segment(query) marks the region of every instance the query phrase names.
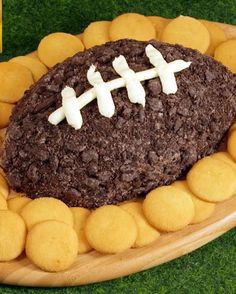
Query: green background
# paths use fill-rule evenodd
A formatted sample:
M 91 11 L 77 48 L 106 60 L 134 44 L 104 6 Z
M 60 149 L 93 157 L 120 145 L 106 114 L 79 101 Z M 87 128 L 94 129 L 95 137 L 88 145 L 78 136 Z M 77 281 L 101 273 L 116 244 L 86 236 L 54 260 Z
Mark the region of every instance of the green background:
M 41 38 L 50 32 L 61 31 L 73 33 L 80 33 L 91 21 L 105 19 L 109 20 L 124 12 L 136 12 L 148 15 L 160 15 L 165 17 L 172 18 L 181 14 L 218 21 L 236 24 L 236 0 L 226 1 L 201 0 L 197 1 L 172 1 L 156 0 L 130 1 L 126 0 L 120 1 L 110 0 L 91 1 L 85 0 L 3 0 L 3 48 L 4 52 L 0 57 L 1 62 L 11 57 L 24 54 L 36 49 Z M 236 293 L 236 228 L 215 241 L 188 255 L 150 270 L 112 281 L 85 286 L 78 287 L 51 289 L 43 289 L 6 286 L 0 286 L 0 293 L 45 293 L 49 292 L 58 293 L 180 293 L 223 293 L 232 294 Z

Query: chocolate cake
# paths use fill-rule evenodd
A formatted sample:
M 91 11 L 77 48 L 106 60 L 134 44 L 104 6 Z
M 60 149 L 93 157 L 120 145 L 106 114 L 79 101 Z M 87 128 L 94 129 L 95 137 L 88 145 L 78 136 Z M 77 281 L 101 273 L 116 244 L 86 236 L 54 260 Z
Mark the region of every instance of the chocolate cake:
M 231 73 L 222 65 L 211 58 L 196 51 L 176 45 L 170 45 L 155 41 L 145 42 L 130 40 L 121 40 L 96 47 L 76 55 L 53 68 L 23 95 L 22 99 L 15 108 L 7 132 L 2 164 L 12 188 L 25 193 L 32 198 L 47 196 L 57 197 L 70 206 L 80 206 L 90 208 L 98 207 L 105 204 L 115 204 L 122 201 L 145 195 L 152 189 L 161 185 L 169 184 L 181 176 L 199 159 L 216 151 L 224 135 L 236 117 L 236 76 Z M 100 114 L 95 100 L 82 109 L 83 123 L 81 129 L 75 130 L 64 120 L 56 126 L 48 122 L 49 115 L 62 105 L 61 91 L 66 86 L 73 87 L 78 97 L 91 87 L 87 79 L 87 72 L 91 64 L 95 65 L 106 82 L 119 77 L 112 66 L 112 61 L 120 54 L 124 55 L 131 69 L 137 72 L 152 67 L 144 51 L 147 44 L 151 44 L 160 51 L 167 62 L 179 59 L 192 62 L 190 67 L 175 74 L 178 88 L 177 93 L 168 95 L 163 93 L 160 79 L 156 78 L 142 82 L 146 95 L 146 107 L 130 102 L 127 96 L 127 88 L 121 88 L 111 92 L 115 105 L 115 115 L 108 119 Z

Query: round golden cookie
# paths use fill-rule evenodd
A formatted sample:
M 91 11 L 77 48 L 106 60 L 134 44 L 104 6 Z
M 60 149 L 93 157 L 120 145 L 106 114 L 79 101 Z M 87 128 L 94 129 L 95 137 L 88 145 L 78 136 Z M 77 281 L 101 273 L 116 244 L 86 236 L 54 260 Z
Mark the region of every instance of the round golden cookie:
M 57 32 L 58 33 L 54 33 L 50 34 L 42 39 L 38 47 L 38 55 L 40 60 L 48 67 L 52 67 L 56 64 L 61 62 L 65 60 L 65 59 L 74 55 L 78 52 L 84 50 L 84 46 L 82 42 L 75 36 L 67 33 Z
M 74 262 L 77 256 L 78 250 L 78 241 L 76 233 L 72 227 L 64 223 L 57 221 L 53 220 L 49 220 L 36 224 L 29 232 L 27 236 L 25 249 L 27 257 L 37 266 L 43 270 L 50 272 L 57 272 L 65 270 L 69 268 Z
M 24 66 L 15 63 L 5 62 L 1 62 L 0 65 L 0 102 L 13 103 L 17 102 L 22 97 L 24 93 L 33 83 L 33 78 L 31 72 Z M 4 105 L 0 105 L 0 110 L 3 106 Z M 0 116 L 1 118 L 1 113 Z
M 171 20 L 163 17 L 157 16 L 148 16 L 147 18 L 150 20 L 155 28 L 156 32 L 156 35 L 157 39 L 161 39 L 161 35 L 163 31 L 166 26 L 170 21 Z
M 235 38 L 222 43 L 215 49 L 214 58 L 230 69 L 233 73 L 236 73 L 236 38 Z
M 8 198 L 9 192 L 9 187 L 7 182 L 5 178 L 1 173 L 0 175 L 0 195 L 1 195 L 6 199 Z
M 35 51 L 31 52 L 25 55 L 31 57 L 37 60 L 39 60 L 38 53 L 36 49 Z
M 43 221 L 50 220 L 55 220 L 63 222 L 69 225 L 73 226 L 73 216 L 68 206 L 61 201 L 57 199 L 49 197 L 45 197 L 41 198 L 35 199 L 30 202 L 24 206 L 20 213 L 24 220 L 28 229 L 32 228 L 34 225 Z
M 204 201 L 197 197 L 193 195 L 192 198 L 193 203 L 195 208 L 195 214 L 193 219 L 191 222 L 191 224 L 196 224 L 201 222 L 207 219 L 214 213 L 216 204 Z
M 234 193 L 236 189 L 236 174 L 233 168 L 228 164 L 222 161 L 208 156 L 198 161 L 191 169 L 187 175 L 187 183 L 192 193 L 203 200 L 211 202 L 218 202 L 223 201 L 231 197 Z
M 13 62 L 19 64 L 20 64 L 28 68 L 31 72 L 33 76 L 35 82 L 39 80 L 42 76 L 48 72 L 47 67 L 41 62 L 35 58 L 33 58 L 29 56 L 18 56 L 9 60 L 9 62 Z
M 138 233 L 137 238 L 133 246 L 134 247 L 142 247 L 147 245 L 153 242 L 159 238 L 160 237 L 160 233 L 150 225 L 145 217 L 143 212 L 142 203 L 138 202 L 129 202 L 131 203 L 126 203 L 119 206 L 127 212 L 133 217 L 136 222 L 138 230 Z
M 204 201 L 200 199 L 193 194 L 191 192 L 188 187 L 187 183 L 184 179 L 184 181 L 176 181 L 171 185 L 178 188 L 187 193 L 191 196 L 194 206 L 194 216 L 191 222 L 191 224 L 194 224 L 199 223 L 205 220 L 210 217 L 213 213 L 215 209 L 215 203 L 212 203 Z
M 168 232 L 180 230 L 190 224 L 194 216 L 194 207 L 193 202 L 190 196 L 185 192 L 175 187 L 171 186 L 164 186 L 155 189 L 148 193 L 143 203 L 143 210 L 146 217 L 149 223 L 159 230 Z
M 210 21 L 204 20 L 200 20 L 201 23 L 206 27 L 209 32 L 210 36 L 210 44 L 206 52 L 206 54 L 208 54 L 212 56 L 214 55 L 214 52 L 217 46 L 218 46 L 223 42 L 227 40 L 227 38 L 224 31 L 216 24 Z
M 236 160 L 236 131 L 232 131 L 229 135 L 227 143 L 227 149 L 230 155 L 233 159 L 235 162 Z
M 221 151 L 222 152 L 213 153 L 215 154 L 211 155 L 211 158 L 213 158 L 223 161 L 231 166 L 235 171 L 236 173 L 236 163 L 233 159 L 229 154 L 229 153 Z
M 2 195 L 1 193 L 0 195 L 0 210 L 7 210 L 8 208 L 7 201 L 6 200 Z
M 10 121 L 10 117 L 13 109 L 15 105 L 3 102 L 0 102 L 0 128 L 4 128 L 8 126 Z M 0 91 L 1 93 L 1 89 L 0 87 Z
M 187 16 L 179 16 L 168 23 L 164 29 L 161 36 L 161 41 L 166 42 L 172 44 L 179 44 L 186 47 L 198 50 L 202 53 L 206 52 L 209 46 L 210 42 L 210 35 L 207 29 L 201 22 L 194 18 Z
M 8 210 L 0 210 L 0 261 L 7 261 L 12 260 L 16 258 L 23 252 L 25 244 L 26 232 L 26 227 L 24 222 L 22 218 L 17 214 Z
M 114 41 L 127 38 L 129 39 L 133 39 L 141 41 L 149 41 L 150 39 L 154 39 L 156 36 L 156 32 L 154 27 L 149 19 L 143 15 L 135 13 L 125 13 L 115 18 L 111 23 L 109 31 L 109 36 L 112 41 Z
M 90 214 L 90 211 L 87 209 L 79 207 L 74 207 L 70 208 L 73 214 L 74 220 L 74 228 L 77 234 L 79 243 L 78 248 L 78 253 L 80 254 L 88 252 L 92 250 L 92 248 L 88 242 L 86 237 L 85 234 L 84 229 L 86 221 Z
M 84 31 L 82 40 L 86 49 L 88 49 L 94 46 L 99 45 L 105 44 L 105 43 L 110 41 L 109 34 L 110 21 L 97 21 L 89 24 L 89 25 Z
M 8 209 L 14 212 L 19 213 L 20 213 L 23 208 L 24 207 L 31 201 L 33 201 L 30 198 L 26 197 L 14 197 L 16 198 L 12 198 L 7 201 L 8 205 Z
M 121 252 L 133 246 L 136 240 L 138 231 L 136 223 L 133 217 L 128 213 L 121 208 L 117 206 L 113 205 L 106 205 L 108 206 L 103 206 L 93 211 L 87 220 L 85 227 L 85 233 L 88 241 L 91 246 L 98 251 L 104 253 L 116 253 Z

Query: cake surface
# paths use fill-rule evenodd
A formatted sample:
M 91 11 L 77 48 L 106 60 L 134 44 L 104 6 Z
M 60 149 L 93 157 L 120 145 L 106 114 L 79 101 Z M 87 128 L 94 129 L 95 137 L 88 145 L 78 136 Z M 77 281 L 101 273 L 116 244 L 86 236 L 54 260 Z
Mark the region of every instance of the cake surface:
M 191 165 L 201 158 L 216 151 L 224 135 L 236 117 L 236 77 L 223 66 L 211 58 L 193 50 L 174 45 L 169 45 L 155 41 L 145 42 L 130 40 L 123 40 L 105 44 L 75 55 L 55 67 L 29 90 L 15 108 L 8 128 L 2 164 L 12 188 L 25 193 L 32 198 L 47 196 L 57 197 L 70 206 L 80 206 L 92 208 L 107 204 L 113 204 L 144 195 L 155 187 L 171 183 L 185 173 Z M 146 104 L 144 109 L 141 105 L 129 103 L 126 87 L 111 91 L 116 109 L 115 115 L 111 118 L 102 117 L 98 110 L 96 100 L 92 102 L 82 109 L 83 123 L 81 130 L 75 130 L 64 121 L 55 126 L 48 122 L 49 115 L 61 105 L 61 91 L 66 85 L 74 88 L 78 97 L 91 87 L 86 78 L 87 71 L 91 64 L 95 65 L 106 82 L 118 77 L 112 66 L 112 61 L 120 54 L 124 55 L 130 67 L 136 72 L 152 67 L 145 53 L 145 46 L 150 43 L 161 52 L 167 62 L 179 59 L 192 62 L 190 67 L 176 74 L 178 90 L 176 94 L 167 95 L 163 93 L 160 80 L 156 78 L 143 82 L 146 94 Z

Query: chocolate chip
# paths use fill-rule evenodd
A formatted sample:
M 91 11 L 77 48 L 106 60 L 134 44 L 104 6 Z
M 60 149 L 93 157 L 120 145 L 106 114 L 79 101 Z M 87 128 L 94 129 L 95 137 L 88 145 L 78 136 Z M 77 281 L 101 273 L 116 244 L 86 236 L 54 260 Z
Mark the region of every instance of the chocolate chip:
M 155 128 L 156 130 L 160 130 L 161 128 L 161 123 L 159 122 L 155 122 Z
M 99 187 L 100 181 L 94 178 L 87 178 L 85 181 L 85 185 L 90 188 L 93 189 L 97 189 Z
M 80 152 L 84 150 L 82 150 L 81 149 L 80 143 L 79 145 L 77 142 L 75 142 L 71 141 L 67 141 L 65 144 L 65 148 L 69 151 L 78 152 L 78 149 L 80 149 L 81 151 Z M 86 146 L 83 147 L 86 148 Z
M 149 151 L 148 155 L 148 159 L 150 163 L 151 165 L 152 163 L 152 165 L 157 163 L 159 159 L 155 151 Z
M 58 93 L 61 89 L 60 85 L 52 84 L 48 84 L 46 88 L 48 91 Z
M 156 182 L 155 181 L 151 181 L 147 183 L 146 188 L 148 191 L 153 190 L 155 187 L 156 189 Z
M 18 170 L 15 170 L 11 171 L 8 175 L 8 180 L 11 186 L 13 186 L 15 189 L 16 190 L 21 188 L 22 182 L 20 174 L 16 171 Z
M 28 156 L 27 152 L 23 151 L 25 150 L 20 150 L 19 152 L 19 156 L 22 158 L 26 158 Z
M 137 173 L 133 172 L 129 172 L 131 173 L 123 173 L 121 176 L 121 180 L 127 182 L 131 182 L 138 177 Z
M 144 123 L 145 119 L 145 111 L 142 107 L 139 112 L 139 121 L 142 123 Z
M 98 61 L 102 63 L 106 63 L 105 64 L 111 61 L 113 57 L 111 55 L 107 54 L 104 55 L 98 58 Z
M 164 114 L 162 112 L 158 112 L 157 115 L 158 118 L 161 119 L 163 118 Z
M 40 134 L 36 139 L 35 137 L 35 142 L 38 144 L 44 144 L 46 141 L 46 134 L 44 133 L 42 134 Z
M 182 125 L 182 120 L 181 119 L 177 119 L 175 124 L 174 126 L 174 130 L 175 134 L 181 127 Z
M 151 95 L 155 96 L 161 93 L 162 89 L 160 82 L 158 79 L 153 79 L 149 81 L 148 80 L 148 84 L 147 86 L 150 91 Z
M 40 111 L 48 109 L 56 100 L 56 98 L 53 94 L 50 98 L 48 97 L 43 99 L 40 104 L 36 104 L 34 107 L 33 112 L 34 114 L 40 112 Z M 45 91 L 44 89 L 43 91 Z
M 75 188 L 71 188 L 65 193 L 65 197 L 68 198 L 72 198 L 72 200 L 75 196 L 76 198 L 81 197 L 81 193 L 76 189 Z
M 124 124 L 125 123 L 125 119 L 121 117 L 120 118 L 119 116 L 116 124 L 116 128 L 120 129 Z
M 65 167 L 71 167 L 71 169 L 74 165 L 74 158 L 70 157 L 72 156 L 66 155 L 60 160 L 60 166 Z
M 57 156 L 53 155 L 51 157 L 50 155 L 49 164 L 50 162 L 50 166 L 52 170 L 52 171 L 56 171 L 58 167 L 59 163 L 59 160 Z
M 127 162 L 120 167 L 120 171 L 123 173 L 128 173 L 133 171 L 134 169 L 135 171 L 135 168 L 131 166 L 130 161 Z M 129 157 L 130 159 L 130 156 Z
M 104 163 L 105 162 L 111 161 L 111 158 L 108 156 L 103 156 Z
M 31 164 L 28 169 L 27 174 L 27 178 L 34 183 L 37 183 L 39 181 L 40 177 L 38 169 L 34 164 Z
M 170 108 L 169 112 L 169 116 L 174 116 L 175 115 L 177 111 L 177 107 L 174 106 Z
M 23 134 L 23 132 L 21 128 L 19 128 L 21 127 L 16 125 L 12 127 L 11 127 L 8 133 L 9 137 L 14 140 L 17 140 L 21 138 Z
M 139 188 L 142 184 L 142 180 L 141 179 L 137 177 L 137 179 L 136 177 L 133 181 L 133 184 L 134 188 Z
M 98 171 L 98 166 L 96 164 L 92 163 L 93 164 L 90 164 L 87 170 L 88 175 L 91 176 L 96 176 Z
M 148 170 L 147 175 L 150 180 L 154 180 L 158 179 L 159 175 L 155 174 L 155 172 L 153 171 L 149 171 Z
M 149 99 L 148 102 L 152 110 L 160 112 L 164 111 L 163 110 L 163 106 L 162 101 L 158 100 L 160 99 L 152 98 L 154 99 Z
M 88 163 L 92 161 L 97 161 L 98 159 L 98 153 L 96 151 L 92 150 L 87 150 L 83 151 L 81 156 L 82 160 L 84 163 Z
M 132 109 L 130 108 L 124 108 L 123 113 L 122 111 L 122 116 L 127 120 L 131 117 Z
M 195 98 L 197 95 L 197 89 L 195 87 L 191 86 L 189 86 L 188 90 L 188 94 L 193 98 Z
M 211 81 L 215 78 L 215 74 L 211 71 L 207 69 L 205 72 L 205 77 L 208 82 L 213 82 Z
M 227 87 L 222 87 L 222 91 L 221 92 L 223 97 L 230 97 L 232 95 L 230 91 Z
M 38 150 L 36 154 L 37 154 L 37 158 L 41 161 L 45 161 L 49 159 L 49 152 L 46 150 L 41 149 L 39 150 Z
M 112 176 L 111 172 L 107 171 L 102 171 L 98 173 L 98 177 L 101 182 L 105 182 L 110 180 Z

